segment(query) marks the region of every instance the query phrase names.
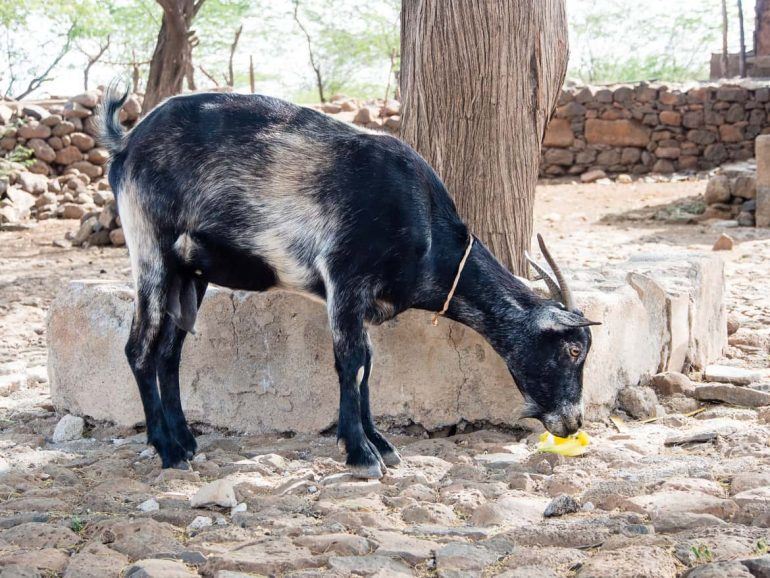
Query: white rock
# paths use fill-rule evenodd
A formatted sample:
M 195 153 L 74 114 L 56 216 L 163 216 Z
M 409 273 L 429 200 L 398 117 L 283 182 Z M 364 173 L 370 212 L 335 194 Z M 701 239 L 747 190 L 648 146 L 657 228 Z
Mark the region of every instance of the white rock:
M 242 502 L 231 508 L 231 515 L 238 513 L 247 511 L 247 504 Z
M 759 370 L 754 370 L 745 368 L 722 365 L 714 365 L 708 365 L 705 369 L 704 377 L 706 381 L 713 381 L 725 383 L 730 383 L 738 385 L 747 385 L 761 380 L 766 374 Z
M 193 508 L 202 507 L 218 506 L 226 508 L 234 508 L 238 503 L 235 496 L 233 484 L 229 479 L 221 479 L 206 484 L 200 488 L 196 494 L 191 497 L 190 501 Z
M 56 426 L 52 436 L 52 441 L 55 443 L 60 443 L 75 440 L 82 438 L 83 431 L 85 423 L 82 417 L 70 415 L 65 415 L 60 420 Z
M 211 517 L 203 516 L 198 516 L 187 526 L 187 530 L 191 532 L 199 531 L 204 528 L 209 527 L 213 525 L 213 521 Z
M 137 509 L 143 512 L 149 512 L 158 511 L 160 508 L 159 503 L 154 498 L 150 498 L 139 505 Z

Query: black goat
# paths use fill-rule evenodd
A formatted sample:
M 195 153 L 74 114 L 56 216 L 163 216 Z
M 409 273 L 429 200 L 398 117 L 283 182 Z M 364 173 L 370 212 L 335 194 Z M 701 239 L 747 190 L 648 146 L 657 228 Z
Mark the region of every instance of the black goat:
M 573 305 L 568 288 L 542 242 L 541 246 L 557 279 L 542 271 L 555 299 L 541 299 L 508 271 L 468 231 L 440 179 L 417 153 L 397 138 L 355 128 L 313 110 L 261 95 L 199 94 L 170 98 L 125 135 L 116 116 L 125 99 L 112 86 L 107 90 L 99 116 L 102 142 L 111 151 L 110 183 L 116 195 L 131 260 L 136 291 L 135 314 L 125 352 L 139 387 L 146 418 L 148 442 L 155 446 L 165 467 L 184 467 L 197 448 L 182 411 L 179 390 L 179 364 L 185 334 L 193 329 L 197 312 L 209 282 L 240 290 L 263 291 L 274 288 L 299 292 L 326 302 L 340 387 L 338 438 L 347 453 L 347 463 L 356 477 L 377 478 L 401 460 L 397 451 L 376 429 L 370 409 L 368 381 L 372 365 L 372 349 L 365 325 L 389 320 L 410 307 L 438 312 L 446 302 L 445 315 L 480 332 L 505 360 L 526 401 L 525 415 L 539 418 L 551 432 L 563 436 L 576 431 L 582 423 L 582 369 L 591 344 L 589 322 Z

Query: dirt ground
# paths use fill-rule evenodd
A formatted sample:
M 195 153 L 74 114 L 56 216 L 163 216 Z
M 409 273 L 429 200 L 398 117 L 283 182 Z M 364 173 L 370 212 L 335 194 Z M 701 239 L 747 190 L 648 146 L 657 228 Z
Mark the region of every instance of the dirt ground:
M 622 431 L 608 423 L 587 424 L 593 441 L 588 455 L 571 459 L 533 452 L 538 435 L 523 431 L 471 430 L 453 436 L 393 433 L 405 461 L 379 481 L 357 482 L 346 475 L 332 437 L 239 436 L 198 427 L 200 452 L 189 471 L 160 471 L 158 460 L 145 445 L 143 433 L 89 422 L 82 437 L 57 444 L 51 439 L 60 416 L 53 411 L 47 389 L 45 322 L 47 306 L 70 278 L 130 279 L 126 249 L 106 248 L 77 249 L 54 246 L 74 224 L 70 221 L 46 221 L 29 230 L 0 233 L 0 577 L 62 575 L 73 577 L 138 576 L 152 577 L 277 575 L 308 576 L 647 576 L 766 576 L 770 566 L 770 487 L 770 410 L 711 404 L 695 415 L 686 415 L 698 402 L 661 399 L 669 415 L 648 424 L 629 420 Z M 540 185 L 535 228 L 546 236 L 556 257 L 570 268 L 611 267 L 636 252 L 708 251 L 723 231 L 735 239 L 735 249 L 722 253 L 728 280 L 726 304 L 732 322 L 740 324 L 722 363 L 744 367 L 767 368 L 770 337 L 770 230 L 675 222 L 705 188 L 705 181 Z M 559 497 L 563 515 L 545 518 L 542 514 L 553 498 Z

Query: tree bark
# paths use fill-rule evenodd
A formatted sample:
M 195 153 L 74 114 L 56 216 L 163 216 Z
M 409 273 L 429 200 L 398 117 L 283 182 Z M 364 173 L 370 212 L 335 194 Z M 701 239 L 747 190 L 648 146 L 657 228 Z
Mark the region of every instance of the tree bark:
M 741 78 L 746 78 L 746 50 L 745 39 L 744 18 L 742 4 L 742 0 L 737 0 L 739 24 L 740 45 L 739 60 L 739 74 Z
M 722 0 L 722 50 L 721 59 L 722 77 L 727 78 L 729 74 L 729 62 L 728 39 L 728 23 L 727 0 Z
M 526 272 L 524 253 L 529 247 L 532 234 L 534 196 L 538 175 L 542 139 L 565 78 L 568 58 L 568 34 L 564 0 L 470 0 L 459 2 L 440 0 L 403 0 L 401 17 L 401 53 L 402 137 L 433 166 L 454 198 L 459 212 L 473 231 L 507 267 L 520 276 Z
M 755 52 L 755 56 L 770 56 L 770 2 L 767 0 L 758 0 L 756 6 L 755 33 L 754 32 Z
M 161 101 L 182 91 L 184 79 L 189 75 L 192 65 L 192 43 L 194 35 L 190 28 L 194 19 L 205 0 L 156 0 L 163 10 L 163 17 L 157 41 L 150 65 L 143 105 L 143 114 L 147 113 Z

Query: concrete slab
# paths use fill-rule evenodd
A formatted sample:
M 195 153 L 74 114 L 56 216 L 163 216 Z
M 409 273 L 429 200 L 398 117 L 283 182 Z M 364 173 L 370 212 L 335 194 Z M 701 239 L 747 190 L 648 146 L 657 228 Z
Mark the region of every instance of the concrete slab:
M 197 335 L 188 337 L 183 353 L 181 375 L 183 404 L 190 419 L 237 431 L 259 433 L 287 431 L 316 433 L 333 425 L 337 417 L 338 387 L 324 306 L 293 294 L 274 292 L 255 294 L 212 288 L 204 300 L 196 325 Z M 593 347 L 585 369 L 585 400 L 589 416 L 604 414 L 614 405 L 618 390 L 642 382 L 662 370 L 680 371 L 691 364 L 699 367 L 719 356 L 726 341 L 726 319 L 722 302 L 723 278 L 721 261 L 712 257 L 664 257 L 633 261 L 610 272 L 581 272 L 575 297 L 587 316 L 604 323 L 594 329 Z M 463 421 L 514 424 L 522 400 L 503 362 L 476 332 L 445 319 L 435 328 L 427 312 L 411 311 L 371 331 L 376 354 L 372 382 L 372 407 L 378 417 L 393 423 L 418 423 L 432 430 Z M 132 290 L 117 282 L 77 281 L 65 286 L 51 307 L 48 320 L 49 374 L 54 404 L 60 410 L 130 426 L 144 419 L 137 390 L 123 352 L 132 316 Z

